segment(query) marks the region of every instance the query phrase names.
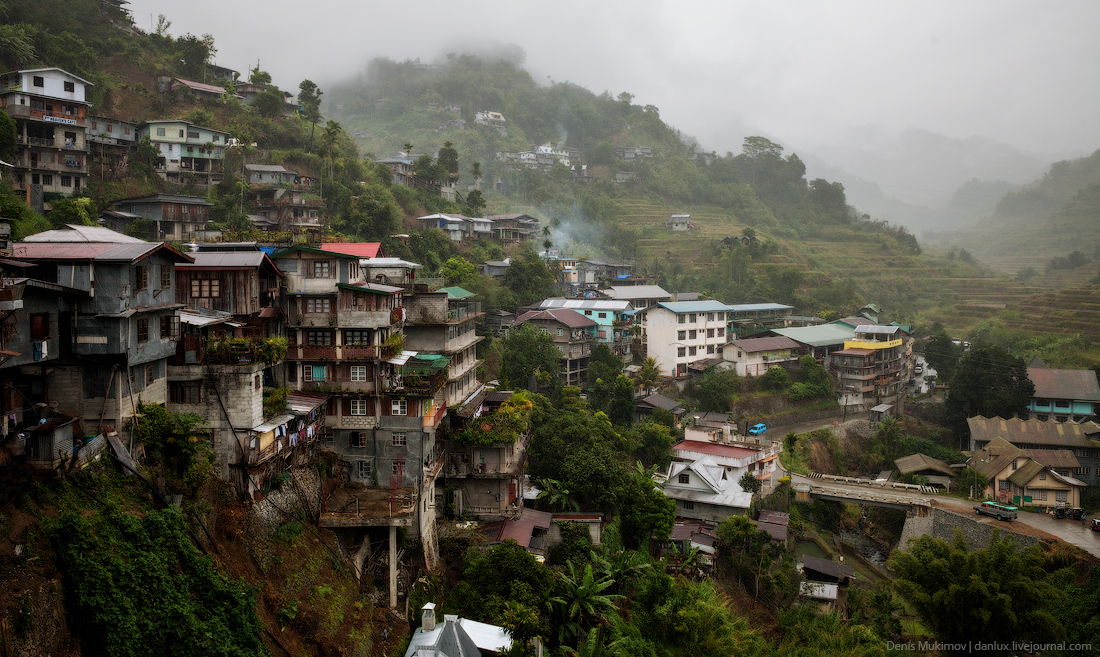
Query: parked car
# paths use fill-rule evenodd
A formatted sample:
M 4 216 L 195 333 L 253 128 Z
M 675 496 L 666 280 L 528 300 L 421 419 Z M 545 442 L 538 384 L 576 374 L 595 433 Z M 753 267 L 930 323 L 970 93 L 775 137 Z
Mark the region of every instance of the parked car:
M 1100 531 L 1100 517 L 1096 517 L 1091 522 L 1091 529 L 1094 531 Z
M 767 429 L 766 424 L 758 423 L 753 426 L 749 431 L 749 435 L 761 435 L 765 433 Z
M 919 375 L 923 373 L 924 369 L 923 365 L 921 363 L 917 363 L 914 368 L 914 373 Z

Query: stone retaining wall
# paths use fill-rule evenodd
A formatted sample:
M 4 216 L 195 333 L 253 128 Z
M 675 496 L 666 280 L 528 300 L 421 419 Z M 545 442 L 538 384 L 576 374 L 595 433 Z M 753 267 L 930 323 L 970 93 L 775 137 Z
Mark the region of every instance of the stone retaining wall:
M 1013 531 L 1011 522 L 1000 523 L 993 525 L 982 522 L 975 517 L 933 507 L 931 516 L 926 518 L 912 517 L 908 518 L 904 526 L 898 549 L 907 549 L 909 540 L 928 534 L 949 543 L 953 541 L 956 529 L 960 530 L 970 550 L 988 548 L 993 531 L 1000 530 L 1002 536 L 1007 535 L 1014 539 L 1019 547 L 1025 548 L 1040 542 L 1037 537 L 1017 533 Z

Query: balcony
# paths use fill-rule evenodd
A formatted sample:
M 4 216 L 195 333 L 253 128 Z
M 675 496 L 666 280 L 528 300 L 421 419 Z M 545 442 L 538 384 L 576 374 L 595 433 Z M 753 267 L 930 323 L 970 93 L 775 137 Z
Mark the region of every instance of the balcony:
M 296 361 L 372 361 L 383 356 L 381 348 L 372 346 L 328 346 L 290 345 L 286 356 L 288 360 Z
M 482 306 L 481 302 L 452 302 L 447 311 L 447 323 L 461 322 L 466 320 L 475 318 L 482 314 Z
M 372 394 L 377 390 L 374 381 L 355 381 L 345 377 L 334 377 L 321 381 L 303 381 L 300 386 L 302 391 L 334 393 L 363 394 Z

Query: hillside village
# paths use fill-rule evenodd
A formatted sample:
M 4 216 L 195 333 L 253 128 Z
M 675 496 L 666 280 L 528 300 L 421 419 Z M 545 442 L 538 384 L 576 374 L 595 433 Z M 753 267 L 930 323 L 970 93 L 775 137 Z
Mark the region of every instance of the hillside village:
M 193 109 L 226 102 L 272 104 L 274 117 L 307 117 L 310 96 L 294 97 L 259 79 L 222 85 L 158 75 L 154 96 L 182 102 L 179 116 L 136 121 L 102 113 L 90 102 L 92 82 L 60 67 L 13 69 L 0 77 L 0 106 L 14 123 L 14 158 L 0 164 L 21 217 L 0 219 L 0 381 L 0 503 L 29 499 L 37 482 L 65 482 L 117 461 L 121 472 L 144 472 L 168 506 L 196 505 L 201 487 L 222 485 L 257 518 L 272 514 L 296 523 L 281 505 L 302 506 L 298 519 L 334 537 L 334 554 L 363 590 L 378 584 L 378 606 L 418 622 L 394 654 L 555 654 L 601 640 L 605 616 L 562 620 L 560 636 L 516 622 L 461 617 L 461 584 L 437 621 L 438 586 L 470 527 L 488 547 L 507 541 L 531 560 L 524 577 L 554 562 L 559 585 L 611 540 L 657 558 L 683 588 L 713 577 L 780 615 L 795 602 L 870 624 L 857 581 L 890 579 L 880 567 L 842 551 L 794 555 L 811 522 L 788 498 L 822 507 L 833 499 L 813 486 L 824 476 L 853 475 L 855 485 L 901 491 L 892 508 L 903 516 L 934 516 L 928 496 L 951 493 L 1051 513 L 1091 506 L 1100 480 L 1100 386 L 1093 371 L 1010 364 L 1016 418 L 984 398 L 961 402 L 966 380 L 922 373 L 946 355 L 928 346 L 941 339 L 962 372 L 970 361 L 999 372 L 996 356 L 870 303 L 846 303 L 844 314 L 784 297 L 743 299 L 672 287 L 667 276 L 636 258 L 593 257 L 552 241 L 560 222 L 486 203 L 481 194 L 510 193 L 513 178 L 480 179 L 461 190 L 447 152 L 415 156 L 410 148 L 365 163 L 421 204 L 400 222 L 372 222 L 379 239 L 365 240 L 332 211 L 337 126 L 327 126 L 330 156 L 270 159 L 257 144 L 226 126 L 198 124 Z M 661 157 L 648 145 L 617 146 L 614 167 L 590 166 L 583 151 L 550 141 L 495 153 L 496 164 L 518 175 L 536 175 L 570 184 L 638 185 L 635 163 Z M 943 429 L 960 447 L 929 439 L 918 452 L 893 443 L 875 453 L 877 469 L 845 472 L 837 449 L 827 473 L 816 441 L 837 441 L 850 415 L 868 440 L 881 431 Z M 775 239 L 747 227 L 712 240 L 733 268 L 736 254 L 775 255 Z M 456 115 L 442 127 L 517 133 L 499 109 L 477 107 L 469 127 L 456 103 L 441 102 L 428 110 Z M 654 223 L 665 241 L 701 230 L 689 212 L 677 211 Z M 101 208 L 85 222 L 56 221 L 69 201 L 87 199 L 91 187 Z M 146 164 L 157 191 L 129 197 L 135 162 Z M 288 602 L 265 602 L 284 629 L 295 624 Z M 342 211 L 373 202 L 366 191 L 340 202 Z M 133 30 L 121 2 L 110 3 L 121 30 Z M 832 439 L 792 430 L 816 422 Z M 949 433 L 963 403 L 965 432 Z M 725 387 L 713 405 L 705 395 L 718 384 Z M 697 164 L 711 166 L 716 156 L 698 153 Z M 240 77 L 221 66 L 215 79 Z M 815 190 L 828 204 L 833 187 Z M 604 469 L 621 478 L 602 485 Z M 46 219 L 26 232 L 32 214 Z M 184 481 L 191 495 L 170 493 Z

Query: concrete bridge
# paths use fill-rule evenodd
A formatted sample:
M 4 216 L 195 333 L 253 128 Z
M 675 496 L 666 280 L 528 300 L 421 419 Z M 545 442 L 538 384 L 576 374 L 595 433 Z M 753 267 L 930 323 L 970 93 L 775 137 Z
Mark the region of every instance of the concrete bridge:
M 881 482 L 831 475 L 813 474 L 809 477 L 791 473 L 792 487 L 796 494 L 796 501 L 809 502 L 815 499 L 903 509 L 911 516 L 924 517 L 930 514 L 932 503 L 929 494 L 935 490 L 929 487 L 891 482 Z

